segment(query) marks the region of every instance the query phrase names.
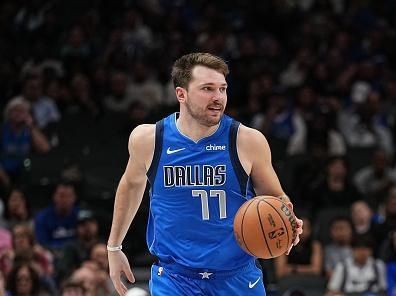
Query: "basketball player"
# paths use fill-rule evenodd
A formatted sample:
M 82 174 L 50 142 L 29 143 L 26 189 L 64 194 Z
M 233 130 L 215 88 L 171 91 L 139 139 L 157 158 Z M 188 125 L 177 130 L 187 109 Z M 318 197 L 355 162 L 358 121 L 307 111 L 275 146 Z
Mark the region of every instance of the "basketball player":
M 260 132 L 242 125 L 223 114 L 227 101 L 227 84 L 225 78 L 228 73 L 228 67 L 222 59 L 207 53 L 194 53 L 183 56 L 175 62 L 171 73 L 177 98 L 180 104 L 180 112 L 172 114 L 154 125 L 140 125 L 132 131 L 129 142 L 130 158 L 117 190 L 111 231 L 107 246 L 111 278 L 119 295 L 125 295 L 126 289 L 120 278 L 122 272 L 133 283 L 134 278 L 121 244 L 141 202 L 147 178 L 151 186 L 150 195 L 150 211 L 147 233 L 148 250 L 160 259 L 151 269 L 150 291 L 153 296 L 178 295 L 265 295 L 261 270 L 255 265 L 255 258 L 242 251 L 234 238 L 233 221 L 238 208 L 247 200 L 256 195 L 272 195 L 283 199 L 292 207 L 272 167 L 270 150 L 266 139 Z M 298 234 L 302 234 L 302 221 L 297 218 Z M 293 243 L 298 244 L 299 235 Z

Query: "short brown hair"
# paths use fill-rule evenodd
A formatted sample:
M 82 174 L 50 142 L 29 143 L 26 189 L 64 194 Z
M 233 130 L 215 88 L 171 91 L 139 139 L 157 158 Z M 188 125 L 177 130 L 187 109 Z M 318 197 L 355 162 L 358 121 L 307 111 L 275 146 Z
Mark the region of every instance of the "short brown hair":
M 197 53 L 192 53 L 184 55 L 175 61 L 173 66 L 171 75 L 173 83 L 175 88 L 180 87 L 186 88 L 190 82 L 192 77 L 192 71 L 195 66 L 199 65 L 204 66 L 217 71 L 221 73 L 226 77 L 229 72 L 228 66 L 223 59 L 217 56 L 213 55 L 209 53 L 203 53 L 199 52 Z

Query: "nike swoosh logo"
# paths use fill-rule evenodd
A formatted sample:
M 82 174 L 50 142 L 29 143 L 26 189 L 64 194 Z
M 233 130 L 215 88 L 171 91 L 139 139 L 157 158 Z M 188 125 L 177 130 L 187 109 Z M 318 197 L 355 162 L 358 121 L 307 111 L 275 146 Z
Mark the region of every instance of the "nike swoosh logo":
M 185 148 L 183 148 L 172 150 L 171 149 L 169 146 L 166 152 L 168 155 L 171 154 L 179 152 L 183 150 L 185 150 Z
M 249 288 L 251 288 L 255 287 L 255 286 L 259 281 L 261 277 L 260 277 L 253 283 L 252 284 L 249 280 Z

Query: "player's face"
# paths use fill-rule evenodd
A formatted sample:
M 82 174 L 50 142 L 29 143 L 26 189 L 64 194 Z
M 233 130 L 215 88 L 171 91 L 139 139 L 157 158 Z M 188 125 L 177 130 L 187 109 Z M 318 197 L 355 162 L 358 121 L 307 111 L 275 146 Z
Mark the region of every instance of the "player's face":
M 202 66 L 196 66 L 192 72 L 192 79 L 186 91 L 185 101 L 180 102 L 185 104 L 186 109 L 190 116 L 196 120 L 201 124 L 210 127 L 218 124 L 224 112 L 227 101 L 227 84 L 223 74 L 212 69 Z

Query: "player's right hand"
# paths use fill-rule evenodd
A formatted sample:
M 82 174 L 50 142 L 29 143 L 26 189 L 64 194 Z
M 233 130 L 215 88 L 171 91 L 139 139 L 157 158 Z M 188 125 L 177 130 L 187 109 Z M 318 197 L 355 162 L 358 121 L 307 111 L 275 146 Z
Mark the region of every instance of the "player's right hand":
M 127 292 L 127 288 L 121 280 L 122 273 L 124 273 L 127 278 L 131 283 L 135 283 L 135 278 L 132 272 L 126 256 L 122 251 L 109 252 L 109 250 L 108 254 L 109 268 L 110 276 L 116 290 L 120 296 L 124 296 Z
M 292 244 L 290 246 L 287 252 L 286 251 L 286 255 L 289 255 L 292 248 L 292 247 L 297 245 L 300 241 L 300 235 L 302 234 L 303 230 L 303 220 L 299 219 L 295 216 L 297 226 L 296 231 L 296 237 Z M 294 214 L 293 209 L 293 204 L 290 202 L 287 203 L 288 206 L 292 211 Z

